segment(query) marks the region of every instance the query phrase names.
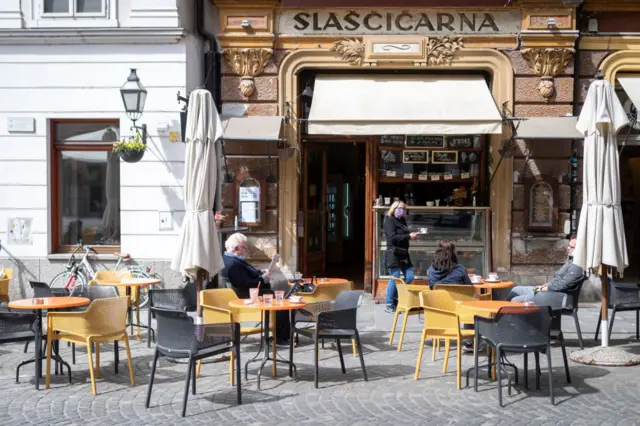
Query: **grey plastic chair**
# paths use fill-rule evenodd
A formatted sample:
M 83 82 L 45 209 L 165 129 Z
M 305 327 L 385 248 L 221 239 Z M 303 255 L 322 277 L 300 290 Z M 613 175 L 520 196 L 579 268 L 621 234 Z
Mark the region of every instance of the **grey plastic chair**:
M 364 294 L 360 291 L 350 291 L 346 290 L 339 293 L 335 301 L 318 303 L 306 307 L 304 320 L 296 322 L 295 317 L 296 313 L 292 310 L 291 319 L 291 329 L 289 353 L 289 360 L 290 364 L 289 375 L 292 376 L 294 333 L 302 335 L 313 339 L 314 345 L 314 385 L 318 389 L 319 375 L 319 344 L 322 339 L 335 340 L 339 356 L 342 373 L 346 374 L 341 344 L 341 340 L 351 340 L 355 339 L 363 375 L 364 381 L 368 381 L 357 324 L 357 312 Z M 299 327 L 298 324 L 302 322 L 309 324 L 309 318 L 314 322 L 310 327 Z
M 30 342 L 35 340 L 36 336 L 36 326 L 37 317 L 34 313 L 16 312 L 10 312 L 5 308 L 0 311 L 0 344 L 20 342 Z M 19 383 L 19 368 L 27 362 L 19 364 L 16 370 L 16 383 Z
M 552 383 L 551 343 L 550 332 L 552 319 L 549 307 L 539 307 L 535 306 L 526 308 L 505 307 L 500 309 L 496 316 L 492 319 L 476 316 L 475 321 L 476 334 L 475 339 L 475 345 L 477 349 L 483 340 L 496 350 L 496 369 L 497 373 L 499 405 L 503 407 L 501 382 L 503 369 L 502 360 L 504 353 L 534 353 L 545 352 L 547 356 L 549 383 L 549 389 L 551 402 L 554 406 L 554 399 Z M 474 356 L 474 391 L 478 391 L 478 363 L 479 351 L 476 350 Z M 509 394 L 511 388 L 509 379 Z
M 582 287 L 587 278 L 586 275 L 582 282 L 575 288 L 569 291 L 564 292 L 567 296 L 566 305 L 562 312 L 562 315 L 570 316 L 573 318 L 580 348 L 584 350 L 584 344 L 578 317 L 578 305 L 580 297 Z
M 147 340 L 147 347 L 150 348 L 151 338 L 155 340 L 155 330 L 151 327 L 153 315 L 151 308 L 158 308 L 172 310 L 177 310 L 185 312 L 195 312 L 197 309 L 197 293 L 195 285 L 187 284 L 183 288 L 177 289 L 149 289 L 148 295 L 149 299 L 148 319 L 147 322 L 149 333 L 149 337 Z
M 611 311 L 608 333 L 610 338 L 612 331 L 616 313 L 627 311 L 635 311 L 636 315 L 636 340 L 640 339 L 640 285 L 636 284 L 627 284 L 617 283 L 610 279 L 608 280 L 608 307 Z M 594 340 L 598 339 L 601 323 L 601 317 L 599 314 Z
M 237 402 L 239 406 L 242 402 L 241 395 L 240 329 L 240 325 L 236 323 L 226 323 L 199 325 L 195 325 L 192 319 L 185 312 L 158 308 L 152 308 L 157 321 L 157 343 L 152 366 L 145 407 L 149 408 L 151 394 L 154 381 L 157 363 L 159 356 L 167 356 L 173 358 L 188 358 L 188 368 L 183 399 L 182 416 L 185 417 L 189 390 L 189 385 L 191 384 L 192 393 L 196 395 L 196 370 L 195 366 L 197 361 L 223 353 L 233 351 L 236 363 L 236 380 Z
M 571 378 L 569 369 L 564 337 L 561 324 L 563 310 L 566 309 L 568 296 L 564 293 L 545 291 L 543 292 L 537 292 L 534 296 L 533 302 L 538 306 L 546 306 L 550 309 L 552 318 L 550 331 L 550 335 L 552 342 L 558 342 L 561 347 L 567 383 L 571 383 Z M 538 354 L 536 354 L 536 366 L 537 378 L 540 374 Z M 525 385 L 526 387 L 527 361 L 527 355 L 526 352 L 524 356 L 525 364 Z

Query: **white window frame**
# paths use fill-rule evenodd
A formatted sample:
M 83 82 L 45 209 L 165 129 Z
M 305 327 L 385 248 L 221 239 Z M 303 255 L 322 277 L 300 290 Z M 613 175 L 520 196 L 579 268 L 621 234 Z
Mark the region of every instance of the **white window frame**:
M 76 12 L 77 0 L 67 0 L 69 3 L 69 13 L 44 13 L 44 0 L 31 0 L 32 12 L 32 19 L 30 25 L 33 28 L 57 28 L 92 27 L 117 27 L 117 0 L 102 0 L 102 11 L 97 13 L 82 13 Z

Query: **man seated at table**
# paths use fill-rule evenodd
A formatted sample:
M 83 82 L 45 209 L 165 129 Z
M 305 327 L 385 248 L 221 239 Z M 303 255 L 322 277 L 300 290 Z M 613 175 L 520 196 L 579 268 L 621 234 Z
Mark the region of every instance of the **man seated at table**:
M 259 270 L 254 267 L 245 260 L 245 255 L 247 251 L 247 240 L 246 236 L 240 233 L 233 233 L 225 242 L 225 252 L 223 256 L 224 268 L 219 274 L 230 282 L 239 298 L 250 298 L 250 288 L 260 288 L 260 294 L 267 293 L 272 293 L 270 282 L 270 274 L 268 270 Z M 277 344 L 288 345 L 289 332 L 290 328 L 289 319 L 289 313 L 286 311 L 280 311 L 276 313 L 276 334 Z
M 585 275 L 584 271 L 580 266 L 573 264 L 573 260 L 572 256 L 576 245 L 576 238 L 573 234 L 570 239 L 567 251 L 568 258 L 564 265 L 557 271 L 553 279 L 548 283 L 537 286 L 517 286 L 512 289 L 508 299 L 517 302 L 522 302 L 533 301 L 535 293 L 538 291 L 568 292 L 574 289 L 584 281 Z

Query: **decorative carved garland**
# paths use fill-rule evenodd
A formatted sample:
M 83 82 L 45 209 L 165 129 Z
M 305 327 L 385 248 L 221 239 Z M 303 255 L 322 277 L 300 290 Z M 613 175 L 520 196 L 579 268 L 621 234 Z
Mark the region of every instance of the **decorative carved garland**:
M 427 37 L 426 48 L 425 62 L 427 66 L 450 65 L 457 51 L 465 46 L 460 36 L 439 36 L 437 37 Z M 330 50 L 339 54 L 342 60 L 348 62 L 352 65 L 357 66 L 362 66 L 365 60 L 365 51 L 366 53 L 365 43 L 356 39 L 345 39 L 334 42 L 333 46 Z
M 443 36 L 439 37 L 430 37 L 427 39 L 426 54 L 427 66 L 444 65 L 450 65 L 453 59 L 455 52 L 464 47 L 462 37 L 458 36 Z
M 540 77 L 540 82 L 538 88 L 541 94 L 545 99 L 548 103 L 555 93 L 554 77 L 562 73 L 565 69 L 575 53 L 575 49 L 557 48 L 524 48 L 521 53 L 527 63 L 534 73 Z
M 334 42 L 334 46 L 329 50 L 337 53 L 340 55 L 342 60 L 348 62 L 352 65 L 361 66 L 363 62 L 365 54 L 365 45 L 363 42 L 356 39 L 347 39 Z
M 224 53 L 230 65 L 235 73 L 241 77 L 239 88 L 244 97 L 250 97 L 255 91 L 255 82 L 254 77 L 258 76 L 263 73 L 266 66 L 271 58 L 273 53 L 272 49 L 260 48 L 233 48 L 231 49 L 225 49 Z

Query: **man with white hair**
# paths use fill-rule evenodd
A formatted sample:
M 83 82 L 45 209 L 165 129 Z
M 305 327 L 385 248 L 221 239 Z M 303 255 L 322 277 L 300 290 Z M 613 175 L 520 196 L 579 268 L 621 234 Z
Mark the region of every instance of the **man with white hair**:
M 221 271 L 221 275 L 229 280 L 240 298 L 249 298 L 249 289 L 260 286 L 260 289 L 270 289 L 269 281 L 270 277 L 268 270 L 258 270 L 251 265 L 244 259 L 247 252 L 247 240 L 246 236 L 240 233 L 233 233 L 225 242 L 225 247 L 226 251 L 223 257 L 225 268 Z
M 247 240 L 246 236 L 240 233 L 233 233 L 225 242 L 225 247 L 226 251 L 223 256 L 224 267 L 220 274 L 230 282 L 239 298 L 249 298 L 250 294 L 249 289 L 259 287 L 261 294 L 265 292 L 270 293 L 272 292 L 269 281 L 270 275 L 268 270 L 259 270 L 254 267 L 245 260 L 245 256 L 247 252 Z M 278 345 L 289 345 L 288 337 L 290 329 L 288 312 L 282 311 L 276 313 L 276 339 Z

